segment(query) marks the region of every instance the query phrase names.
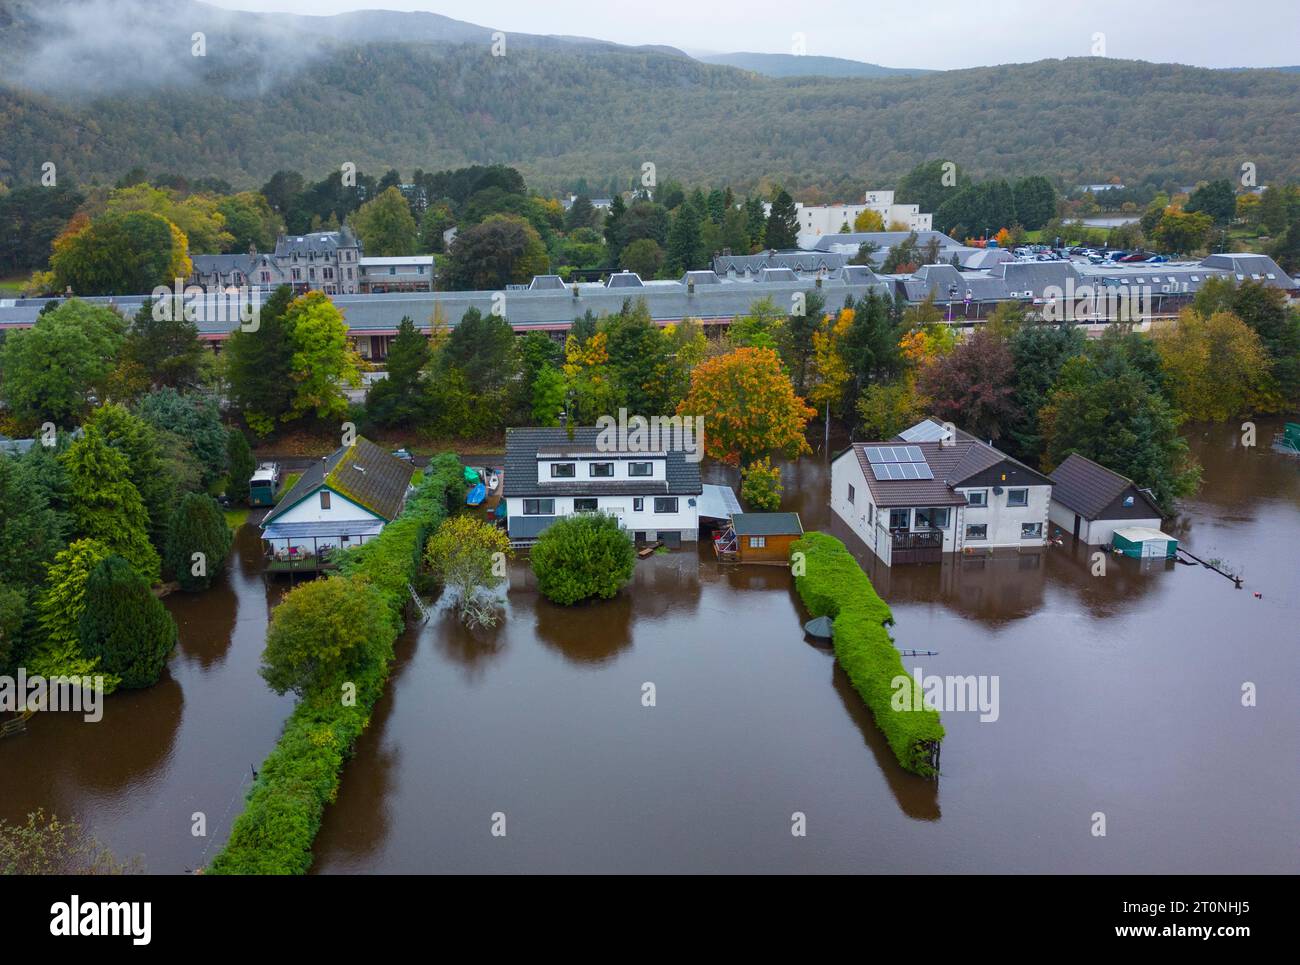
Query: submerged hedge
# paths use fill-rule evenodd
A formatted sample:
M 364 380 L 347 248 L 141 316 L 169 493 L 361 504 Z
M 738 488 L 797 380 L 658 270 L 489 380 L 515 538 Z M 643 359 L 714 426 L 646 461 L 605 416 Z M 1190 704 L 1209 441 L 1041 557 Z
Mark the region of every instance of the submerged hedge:
M 346 554 L 340 565 L 340 574 L 329 579 L 365 580 L 378 591 L 389 617 L 386 638 L 377 643 L 364 667 L 355 675 L 356 699 L 353 706 L 345 706 L 337 689 L 304 695 L 287 721 L 281 739 L 262 765 L 247 798 L 245 810 L 235 821 L 229 840 L 206 871 L 211 874 L 303 874 L 309 869 L 313 859 L 311 848 L 326 805 L 335 799 L 342 769 L 385 686 L 411 583 L 417 575 L 424 540 L 464 498 L 463 468 L 455 455 L 443 454 L 431 463 L 420 486 L 410 497 L 402 513 L 373 540 Z
M 938 745 L 945 733 L 936 710 L 924 705 L 922 689 L 914 680 L 910 710 L 895 710 L 892 701 L 896 692 L 892 682 L 899 676 L 909 676 L 886 628 L 893 620 L 888 605 L 876 594 L 869 579 L 841 541 L 824 533 L 810 532 L 791 546 L 791 552 L 804 554 L 802 575 L 796 575 L 796 588 L 806 607 L 816 616 L 833 617 L 833 644 L 837 659 L 873 715 L 901 766 L 923 776 L 935 776 Z

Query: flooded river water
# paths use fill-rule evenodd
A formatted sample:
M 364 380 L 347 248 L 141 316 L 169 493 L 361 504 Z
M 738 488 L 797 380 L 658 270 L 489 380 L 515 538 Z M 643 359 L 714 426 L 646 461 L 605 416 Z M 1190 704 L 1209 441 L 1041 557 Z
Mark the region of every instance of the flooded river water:
M 777 567 L 718 565 L 706 545 L 639 560 L 633 582 L 616 600 L 575 608 L 557 608 L 538 596 L 525 563 L 513 566 L 506 618 L 493 632 L 470 634 L 445 612 L 403 635 L 392 677 L 316 841 L 317 872 L 800 871 L 1296 872 L 1295 811 L 1300 795 L 1300 706 L 1295 699 L 1300 633 L 1300 462 L 1262 449 L 1241 449 L 1227 427 L 1191 432 L 1206 484 L 1167 528 L 1197 554 L 1242 572 L 1244 589 L 1203 568 L 1111 559 L 1102 578 L 1068 544 L 1035 554 L 868 571 L 895 613 L 897 646 L 939 653 L 903 661 L 930 674 L 995 675 L 999 682 L 998 720 L 982 723 L 977 712 L 946 713 L 941 780 L 925 781 L 902 772 L 829 651 L 806 642 L 790 574 Z M 80 813 L 120 855 L 141 854 L 148 869 L 170 873 L 200 863 L 208 842 L 190 837 L 190 813 L 202 809 L 219 844 L 251 772 L 273 744 L 291 701 L 273 696 L 256 674 L 271 599 L 257 572 L 256 531 L 244 529 L 230 583 L 200 598 L 171 597 L 183 641 L 163 683 L 147 692 L 111 698 L 102 724 L 39 717 L 29 735 L 0 745 L 0 815 L 13 820 L 37 806 Z M 806 529 L 823 528 L 845 538 L 826 508 L 828 468 L 817 456 L 784 467 L 785 508 L 800 511 Z M 806 815 L 807 836 L 791 836 L 792 813 Z M 1258 688 L 1258 707 L 1241 706 L 1246 682 Z M 1097 812 L 1106 815 L 1106 837 L 1092 835 Z M 642 705 L 646 683 L 654 684 L 655 706 Z M 735 481 L 711 465 L 709 481 Z

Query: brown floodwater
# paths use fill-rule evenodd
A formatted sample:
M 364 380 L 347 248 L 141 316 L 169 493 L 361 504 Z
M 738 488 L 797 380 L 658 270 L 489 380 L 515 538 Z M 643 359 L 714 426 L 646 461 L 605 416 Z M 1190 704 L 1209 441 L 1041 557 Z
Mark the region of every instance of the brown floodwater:
M 1300 794 L 1300 704 L 1296 700 L 1300 606 L 1300 461 L 1261 448 L 1243 449 L 1227 426 L 1189 431 L 1194 452 L 1205 466 L 1205 486 L 1166 527 L 1193 552 L 1242 574 L 1244 589 L 1202 567 L 1108 559 L 1105 577 L 1092 576 L 1087 554 L 1066 545 L 1035 554 L 884 569 L 859 554 L 894 613 L 897 646 L 939 654 L 903 660 L 928 674 L 997 676 L 998 720 L 983 723 L 976 712 L 945 712 L 941 779 L 927 782 L 902 771 L 830 652 L 803 638 L 805 614 L 782 567 L 718 565 L 706 545 L 639 560 L 633 582 L 611 602 L 561 609 L 539 597 L 524 561 L 513 565 L 504 621 L 491 632 L 468 633 L 444 610 L 402 636 L 390 684 L 345 771 L 337 802 L 328 809 L 315 849 L 318 872 L 811 871 L 1296 872 L 1295 813 Z M 279 591 L 262 584 L 255 529 L 245 527 L 226 583 L 202 596 L 173 595 L 166 602 L 181 624 L 181 645 L 158 687 L 109 698 L 103 722 L 91 725 L 65 715 L 38 716 L 26 736 L 0 742 L 0 817 L 15 821 L 37 806 L 78 814 L 120 855 L 140 855 L 152 872 L 180 872 L 203 862 L 223 841 L 256 765 L 272 747 L 292 701 L 274 696 L 256 674 L 269 610 Z M 828 471 L 821 454 L 783 466 L 786 508 L 848 540 L 826 508 Z M 208 839 L 189 835 L 194 811 L 208 814 Z M 1241 688 L 1248 681 L 1258 688 L 1258 707 L 1242 707 Z M 710 464 L 706 479 L 735 484 L 734 473 Z M 792 813 L 806 815 L 807 836 L 791 836 Z M 1106 837 L 1091 834 L 1096 811 L 1106 815 Z M 655 706 L 642 705 L 645 684 L 654 684 Z M 503 814 L 506 835 L 491 832 Z
M 904 659 L 927 674 L 998 677 L 998 720 L 983 722 L 975 712 L 946 712 L 941 780 L 928 782 L 902 771 L 829 651 L 807 643 L 800 628 L 806 618 L 783 568 L 717 564 L 706 546 L 640 560 L 632 584 L 613 601 L 565 609 L 539 598 L 525 564 L 513 567 L 505 619 L 494 632 L 469 634 L 445 611 L 403 636 L 391 683 L 328 811 L 315 847 L 318 872 L 779 871 L 1296 872 L 1295 811 L 1300 795 L 1300 708 L 1295 699 L 1300 618 L 1300 462 L 1262 448 L 1242 449 L 1226 426 L 1189 433 L 1205 470 L 1205 487 L 1167 527 L 1201 558 L 1218 560 L 1244 577 L 1244 589 L 1202 567 L 1108 558 L 1105 576 L 1093 576 L 1086 552 L 1064 545 L 1040 553 L 869 571 L 893 610 L 899 649 L 936 650 L 937 656 Z M 805 525 L 852 538 L 829 518 L 826 463 L 816 456 L 783 467 L 787 508 L 800 511 Z M 1258 688 L 1258 707 L 1241 706 L 1246 681 Z M 806 837 L 791 835 L 793 813 L 806 815 Z M 725 469 L 708 467 L 710 481 L 736 481 Z M 1092 835 L 1097 812 L 1105 814 L 1106 836 Z M 655 685 L 655 706 L 642 705 L 646 683 Z
M 225 579 L 203 594 L 171 593 L 164 602 L 179 624 L 179 644 L 158 684 L 150 688 L 113 694 L 104 700 L 102 721 L 90 723 L 70 713 L 37 714 L 24 735 L 0 741 L 0 819 L 18 823 L 37 807 L 60 816 L 75 815 L 121 858 L 138 858 L 146 871 L 179 874 L 204 864 L 223 844 L 252 779 L 252 770 L 270 752 L 293 705 L 292 698 L 275 696 L 258 674 L 270 609 L 283 587 L 263 582 L 258 529 L 246 525 L 237 533 Z M 206 836 L 194 836 L 195 812 L 204 814 Z

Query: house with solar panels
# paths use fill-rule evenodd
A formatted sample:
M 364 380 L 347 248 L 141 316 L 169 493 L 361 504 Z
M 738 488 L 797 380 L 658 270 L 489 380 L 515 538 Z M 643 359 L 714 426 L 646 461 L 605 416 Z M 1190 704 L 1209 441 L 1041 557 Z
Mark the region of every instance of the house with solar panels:
M 330 557 L 336 550 L 353 548 L 374 539 L 401 511 L 409 494 L 414 465 L 359 436 L 351 446 L 342 447 L 305 470 L 260 523 L 267 556 L 267 573 L 313 571 L 331 568 Z
M 933 419 L 927 419 L 889 441 L 855 443 L 832 461 L 831 508 L 885 565 L 940 562 L 945 554 L 1039 549 L 1046 544 L 1052 482 L 1048 477 L 969 434 Z

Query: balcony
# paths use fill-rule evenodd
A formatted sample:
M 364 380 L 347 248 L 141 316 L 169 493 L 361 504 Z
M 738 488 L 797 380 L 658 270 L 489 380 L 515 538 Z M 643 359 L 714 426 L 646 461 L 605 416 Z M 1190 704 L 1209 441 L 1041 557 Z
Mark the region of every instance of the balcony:
M 925 563 L 941 562 L 943 550 L 944 532 L 940 530 L 917 531 L 891 530 L 891 553 L 890 564 Z

